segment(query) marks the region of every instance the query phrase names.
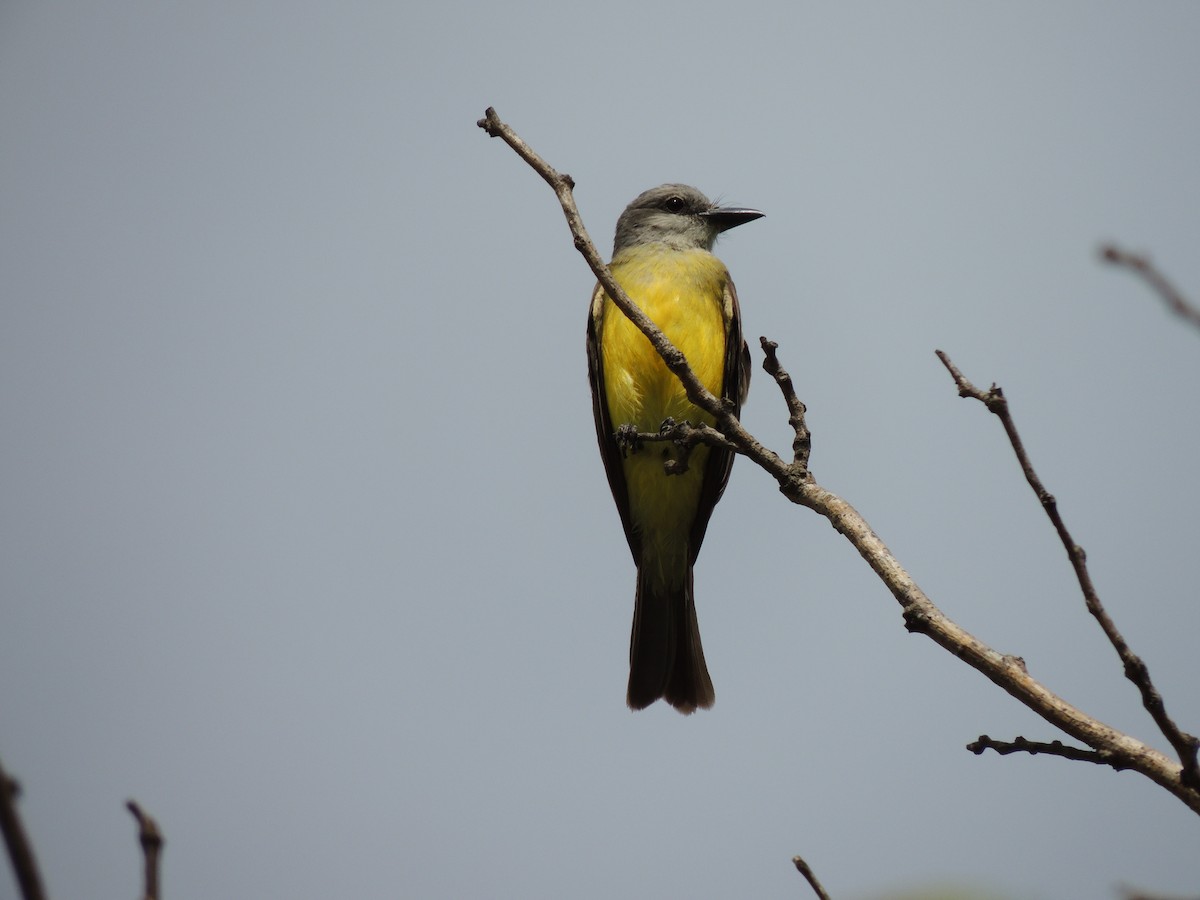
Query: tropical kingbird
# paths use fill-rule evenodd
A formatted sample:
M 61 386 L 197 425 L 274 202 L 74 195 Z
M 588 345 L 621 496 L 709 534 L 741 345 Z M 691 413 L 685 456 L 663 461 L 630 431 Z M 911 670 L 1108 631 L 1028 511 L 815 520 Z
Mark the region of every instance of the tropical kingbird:
M 669 443 L 653 443 L 639 449 L 618 441 L 615 431 L 626 424 L 641 432 L 658 432 L 667 419 L 712 425 L 715 419 L 689 402 L 683 387 L 648 341 L 597 285 L 591 300 L 587 342 L 594 415 L 601 455 L 638 573 L 631 641 L 627 704 L 641 710 L 661 697 L 684 714 L 712 706 L 715 696 L 702 648 L 693 596 L 693 569 L 710 516 L 728 481 L 734 453 L 700 444 L 692 450 L 682 474 L 666 474 L 663 462 L 681 457 L 679 448 Z M 750 377 L 748 349 L 743 339 L 737 294 L 725 265 L 710 252 L 719 233 L 764 215 L 757 210 L 716 206 L 694 187 L 667 183 L 638 195 L 618 219 L 610 269 L 617 283 L 685 356 L 699 379 L 712 394 L 732 402 L 737 415 L 744 401 Z

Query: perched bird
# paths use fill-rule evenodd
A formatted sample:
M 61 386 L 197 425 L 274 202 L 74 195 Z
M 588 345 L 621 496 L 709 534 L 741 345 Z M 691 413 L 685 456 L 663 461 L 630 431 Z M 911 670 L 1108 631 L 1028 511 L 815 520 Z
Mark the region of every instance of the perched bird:
M 639 710 L 662 698 L 684 714 L 712 706 L 715 696 L 702 649 L 693 594 L 693 569 L 710 517 L 727 484 L 734 454 L 700 444 L 692 450 L 684 473 L 667 475 L 663 462 L 681 457 L 679 448 L 668 442 L 631 447 L 614 433 L 623 426 L 656 433 L 667 419 L 713 425 L 713 418 L 689 402 L 683 388 L 647 340 L 597 285 L 592 297 L 587 334 L 589 370 L 598 440 L 608 479 L 638 572 L 631 640 L 627 704 Z M 617 221 L 611 272 L 622 288 L 684 355 L 701 382 L 713 394 L 731 401 L 739 413 L 749 384 L 749 351 L 743 339 L 737 294 L 725 265 L 710 252 L 719 233 L 764 215 L 753 209 L 717 207 L 698 190 L 683 184 L 666 184 L 646 191 L 629 204 Z

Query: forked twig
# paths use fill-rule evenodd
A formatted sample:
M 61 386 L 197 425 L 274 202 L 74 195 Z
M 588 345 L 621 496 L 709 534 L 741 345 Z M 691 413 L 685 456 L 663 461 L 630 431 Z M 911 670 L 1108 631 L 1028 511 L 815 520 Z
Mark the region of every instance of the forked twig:
M 977 388 L 967 379 L 943 351 L 937 350 L 936 354 L 953 378 L 961 397 L 976 399 L 999 418 L 1027 481 L 1053 525 L 1073 567 L 1088 610 L 1097 621 L 1122 662 L 1126 676 L 1139 690 L 1144 706 L 1178 755 L 1182 766 L 1181 781 L 1192 788 L 1200 788 L 1200 770 L 1197 759 L 1200 742 L 1196 737 L 1181 730 L 1167 713 L 1163 699 L 1153 683 L 1145 663 L 1130 647 L 1103 605 L 1088 570 L 1085 550 L 1074 541 L 1058 509 L 1056 498 L 1047 490 L 1034 469 L 1017 430 L 1001 388 L 994 384 L 986 391 Z

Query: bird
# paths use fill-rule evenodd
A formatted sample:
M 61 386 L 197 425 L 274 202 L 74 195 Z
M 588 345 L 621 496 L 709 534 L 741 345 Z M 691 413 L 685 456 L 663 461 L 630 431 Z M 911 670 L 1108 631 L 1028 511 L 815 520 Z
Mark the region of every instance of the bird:
M 617 433 L 656 432 L 670 421 L 714 425 L 714 418 L 690 402 L 680 381 L 669 371 L 646 337 L 620 312 L 599 283 L 592 294 L 587 327 L 587 354 L 597 439 L 610 487 L 637 570 L 636 596 L 630 643 L 630 668 L 626 702 L 631 710 L 642 710 L 661 698 L 685 715 L 714 704 L 715 694 L 702 647 L 693 592 L 693 570 L 710 517 L 728 482 L 734 454 L 726 449 L 700 444 L 691 449 L 682 474 L 666 474 L 664 462 L 681 459 L 681 449 L 670 442 L 648 442 L 640 447 Z M 726 267 L 711 251 L 720 233 L 763 216 L 757 209 L 718 206 L 693 186 L 665 183 L 645 191 L 628 204 L 617 221 L 610 270 L 616 282 L 686 357 L 692 369 L 709 392 L 733 404 L 734 415 L 739 415 L 750 381 L 750 356 L 743 336 L 737 291 Z

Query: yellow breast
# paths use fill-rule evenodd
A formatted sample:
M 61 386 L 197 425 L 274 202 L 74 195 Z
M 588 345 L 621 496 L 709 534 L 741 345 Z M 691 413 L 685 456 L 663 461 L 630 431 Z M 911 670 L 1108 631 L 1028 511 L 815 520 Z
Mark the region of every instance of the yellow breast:
M 722 395 L 725 348 L 724 296 L 727 273 L 721 261 L 704 250 L 676 251 L 656 244 L 627 250 L 612 261 L 612 274 L 634 301 L 686 356 L 693 370 L 711 393 Z M 600 338 L 608 404 L 613 425 L 632 423 L 643 431 L 656 431 L 665 418 L 711 423 L 712 419 L 688 402 L 682 387 L 638 329 L 606 298 Z
M 612 261 L 612 273 L 631 298 L 685 355 L 692 369 L 709 391 L 720 397 L 723 389 L 725 349 L 724 295 L 728 276 L 723 263 L 704 250 L 678 251 L 652 245 L 626 250 Z M 702 445 L 693 449 L 686 474 L 667 476 L 663 468 L 664 458 L 677 456 L 677 450 L 668 444 L 652 444 L 621 459 L 632 526 L 642 544 L 641 565 L 651 565 L 651 576 L 660 583 L 676 587 L 686 582 L 688 567 L 688 537 L 696 515 L 709 448 Z M 640 432 L 657 431 L 665 419 L 711 424 L 714 420 L 689 402 L 681 383 L 667 368 L 645 337 L 606 297 L 600 333 L 605 394 L 613 427 L 632 423 Z

